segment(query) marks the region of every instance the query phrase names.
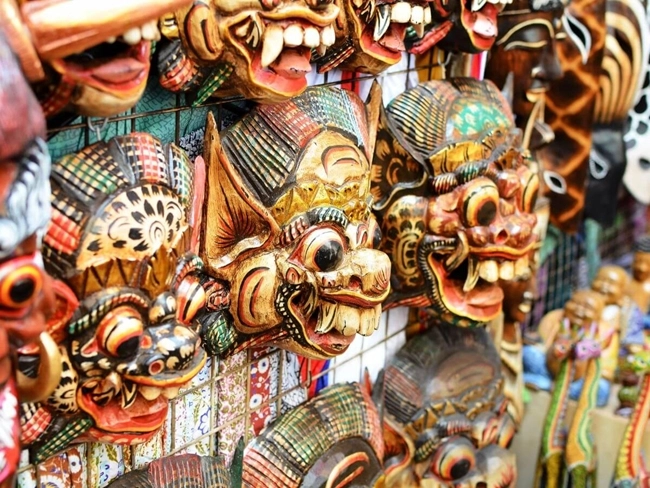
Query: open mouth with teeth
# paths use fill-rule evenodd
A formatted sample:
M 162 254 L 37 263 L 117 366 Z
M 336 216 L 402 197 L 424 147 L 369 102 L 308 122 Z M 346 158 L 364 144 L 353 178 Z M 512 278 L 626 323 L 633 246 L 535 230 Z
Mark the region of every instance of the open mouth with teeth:
M 110 96 L 113 105 L 108 113 L 92 113 L 98 116 L 108 116 L 128 109 L 138 100 L 145 88 L 150 66 L 151 41 L 161 39 L 156 22 L 151 22 L 139 27 L 130 29 L 118 38 L 112 38 L 105 42 L 82 52 L 51 62 L 53 68 L 67 80 L 72 81 Z
M 404 39 L 407 28 L 412 25 L 419 37 L 424 35 L 425 25 L 430 24 L 432 20 L 431 7 L 425 2 L 407 2 L 401 1 L 393 2 L 380 0 L 376 2 L 372 0 L 359 2 L 355 0 L 350 3 L 351 12 L 359 35 L 360 48 L 366 53 L 388 64 L 393 64 L 401 59 L 401 53 L 405 50 Z
M 375 296 L 369 297 L 347 293 L 339 295 L 332 295 L 329 300 L 323 296 L 319 297 L 314 289 L 304 290 L 296 291 L 288 302 L 288 309 L 293 319 L 303 330 L 306 338 L 312 349 L 318 351 L 319 355 L 329 357 L 342 354 L 354 340 L 356 334 L 367 336 L 371 335 L 377 328 L 382 309 L 381 304 L 387 295 L 387 291 Z
M 292 7 L 281 12 L 265 13 L 248 13 L 243 16 L 239 15 L 226 29 L 226 35 L 248 62 L 249 77 L 256 84 L 284 97 L 297 95 L 307 87 L 306 75 L 311 71 L 311 54 L 313 49 L 322 55 L 336 41 L 333 23 L 338 13 L 338 7 L 329 5 L 322 10 L 317 12 L 301 7 Z
M 439 298 L 443 308 L 457 316 L 467 318 L 474 322 L 485 323 L 493 319 L 500 313 L 504 296 L 498 281 L 509 281 L 530 278 L 529 253 L 533 245 L 522 249 L 504 249 L 496 251 L 484 251 L 479 254 L 470 252 L 466 259 L 459 263 L 441 254 L 433 253 L 428 255 L 427 262 L 433 273 L 439 292 Z
M 513 0 L 465 0 L 464 7 L 462 10 L 461 21 L 464 28 L 469 35 L 472 43 L 475 48 L 480 51 L 490 50 L 495 41 L 498 33 L 497 20 L 497 16 L 503 9 L 506 4 L 512 3 Z
M 153 436 L 166 420 L 168 402 L 177 396 L 181 387 L 187 384 L 199 371 L 204 366 L 207 357 L 204 351 L 198 348 L 189 365 L 181 371 L 169 372 L 163 375 L 147 377 L 132 377 L 124 376 L 117 387 L 104 392 L 97 392 L 90 384 L 100 383 L 92 380 L 77 390 L 77 400 L 79 407 L 93 418 L 96 430 L 101 431 L 102 439 L 113 434 L 123 442 L 135 439 L 144 439 L 147 435 Z

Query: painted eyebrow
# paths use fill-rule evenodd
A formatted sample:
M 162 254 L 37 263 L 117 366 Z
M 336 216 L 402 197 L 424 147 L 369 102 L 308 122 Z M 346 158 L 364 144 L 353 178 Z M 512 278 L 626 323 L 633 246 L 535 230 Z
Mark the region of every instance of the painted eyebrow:
M 496 45 L 501 45 L 508 41 L 508 39 L 521 29 L 531 26 L 539 26 L 546 27 L 551 35 L 551 37 L 554 37 L 555 29 L 552 23 L 545 19 L 532 19 L 521 23 L 511 28 L 501 39 L 496 42 Z

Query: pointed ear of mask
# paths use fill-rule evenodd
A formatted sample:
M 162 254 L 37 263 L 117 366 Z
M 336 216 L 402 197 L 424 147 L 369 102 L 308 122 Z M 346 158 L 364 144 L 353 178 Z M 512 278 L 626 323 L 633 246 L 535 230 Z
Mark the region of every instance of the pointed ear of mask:
M 377 134 L 379 123 L 380 113 L 383 107 L 381 86 L 376 79 L 373 83 L 365 103 L 366 109 L 368 133 L 368 142 L 367 155 L 370 162 L 372 163 L 374 153 Z
M 511 110 L 513 109 L 514 95 L 514 72 L 509 72 L 506 78 L 504 85 L 502 89 L 502 94 L 508 103 Z
M 204 226 L 201 238 L 200 255 L 210 272 L 214 272 L 234 265 L 242 255 L 264 247 L 272 242 L 273 237 L 279 232 L 277 225 L 267 209 L 253 197 L 227 158 L 222 148 L 214 116 L 209 112 L 206 128 L 204 147 L 204 157 L 206 168 L 205 201 L 203 219 Z

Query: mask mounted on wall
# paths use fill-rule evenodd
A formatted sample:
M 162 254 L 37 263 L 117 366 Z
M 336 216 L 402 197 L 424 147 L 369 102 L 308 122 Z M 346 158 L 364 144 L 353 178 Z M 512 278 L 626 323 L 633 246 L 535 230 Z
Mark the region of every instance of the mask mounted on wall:
M 209 312 L 203 321 L 203 343 L 211 354 L 226 354 L 251 344 L 273 344 L 309 357 L 325 359 L 343 353 L 357 334 L 371 335 L 378 325 L 382 303 L 389 292 L 390 264 L 387 256 L 377 249 L 380 232 L 370 210 L 369 173 L 381 94 L 376 84 L 366 105 L 353 93 L 333 88 L 310 88 L 303 95 L 278 105 L 260 106 L 219 136 L 213 118 L 209 116 L 206 137 L 207 184 L 201 252 L 207 271 L 215 280 L 206 284 Z
M 521 131 L 515 127 L 505 99 L 492 83 L 461 78 L 425 83 L 398 96 L 388 106 L 382 119 L 374 161 L 372 189 L 383 235 L 380 248 L 392 257 L 392 291 L 384 308 L 400 306 L 427 307 L 445 321 L 461 325 L 485 324 L 501 313 L 503 294 L 497 281 L 517 279 L 530 273 L 530 256 L 536 244 L 534 207 L 539 184 L 537 174 L 529 169 L 521 145 Z
M 562 79 L 553 83 L 546 97 L 545 118 L 555 135 L 554 141 L 540 148 L 536 155 L 542 167 L 545 183 L 545 195 L 551 202 L 551 222 L 562 231 L 572 233 L 577 231 L 582 221 L 586 184 L 590 163 L 590 150 L 592 146 L 593 118 L 600 81 L 606 34 L 605 17 L 606 1 L 572 0 L 568 5 L 562 19 L 566 40 L 557 44 L 557 54 L 564 73 Z
M 385 392 L 384 415 L 401 427 L 414 443 L 415 451 L 410 471 L 410 480 L 397 486 L 484 487 L 491 488 L 516 486 L 517 473 L 514 454 L 506 451 L 515 433 L 514 423 L 506 411 L 507 402 L 502 395 L 503 380 L 501 376 L 499 356 L 485 329 L 468 329 L 442 323 L 411 339 L 395 356 L 386 367 L 383 378 Z
M 564 38 L 562 19 L 565 4 L 564 0 L 516 0 L 506 6 L 498 18 L 498 37 L 491 51 L 485 70 L 485 78 L 491 80 L 499 87 L 503 87 L 510 72 L 514 74 L 512 90 L 512 108 L 517 126 L 524 131 L 523 146 L 527 149 L 533 150 L 553 139 L 552 132 L 544 122 L 544 111 L 545 95 L 549 88 L 549 82 L 561 78 L 562 72 L 557 56 L 556 41 Z
M 585 206 L 585 216 L 594 220 L 606 227 L 613 225 L 616 215 L 620 187 L 627 163 L 624 138 L 624 129 L 629 113 L 636 103 L 644 82 L 643 77 L 649 55 L 650 35 L 646 13 L 641 2 L 631 0 L 618 5 L 608 3 L 605 18 L 607 29 L 606 45 L 600 78 L 600 88 L 596 96 L 594 119 L 593 145 L 589 161 L 589 176 L 586 193 Z M 630 88 L 630 80 L 636 81 Z
M 12 0 L 8 0 L 0 8 L 0 17 L 13 38 L 14 49 L 20 51 L 22 64 L 29 67 L 27 74 L 41 103 L 45 116 L 50 117 L 64 110 L 70 110 L 83 115 L 108 117 L 128 110 L 136 104 L 144 91 L 150 68 L 151 41 L 160 39 L 157 23 L 159 17 L 188 3 L 188 0 L 145 0 L 135 3 L 128 0 L 118 0 L 109 4 L 79 0 L 70 0 L 63 2 L 49 2 L 41 0 L 26 0 L 19 6 Z M 69 19 L 67 24 L 60 19 Z
M 163 20 L 163 34 L 172 42 L 160 54 L 158 61 L 163 86 L 174 91 L 183 91 L 199 87 L 199 98 L 205 99 L 218 89 L 221 96 L 240 94 L 247 98 L 272 102 L 279 102 L 302 93 L 308 85 L 306 76 L 311 70 L 312 51 L 325 54 L 335 42 L 334 23 L 339 13 L 339 7 L 331 0 L 320 2 L 301 0 L 273 2 L 267 0 L 222 2 L 211 2 L 201 0 Z
M 190 213 L 193 194 L 193 168 L 184 152 L 173 144 L 164 145 L 148 134 L 133 133 L 93 145 L 65 157 L 53 166 L 52 222 L 44 239 L 44 255 L 47 271 L 60 281 L 57 286 L 59 311 L 48 326 L 60 344 L 64 372 L 60 383 L 46 402 L 27 405 L 23 410 L 24 443 L 30 445 L 32 460 L 37 462 L 53 454 L 71 442 L 89 440 L 122 444 L 137 444 L 150 439 L 165 422 L 169 400 L 198 372 L 206 361 L 206 354 L 199 346 L 199 335 L 189 327 L 196 313 L 205 303 L 205 295 L 195 274 L 202 266 L 200 260 L 190 253 Z M 26 350 L 20 361 L 21 367 L 28 372 L 34 360 Z
M 18 60 L 11 49 L 2 25 L 0 29 L 0 63 L 3 72 L 0 78 L 0 202 L 0 402 L 2 435 L 0 439 L 0 487 L 15 487 L 14 476 L 20 456 L 18 401 L 35 401 L 47 397 L 58 383 L 61 372 L 60 358 L 56 344 L 46 331 L 46 321 L 53 308 L 50 278 L 45 274 L 40 250 L 41 240 L 50 216 L 49 199 L 50 192 L 49 177 L 51 163 L 45 142 L 45 121 L 39 106 L 21 70 Z M 34 344 L 42 366 L 31 377 L 26 377 L 15 370 L 16 349 L 25 344 Z

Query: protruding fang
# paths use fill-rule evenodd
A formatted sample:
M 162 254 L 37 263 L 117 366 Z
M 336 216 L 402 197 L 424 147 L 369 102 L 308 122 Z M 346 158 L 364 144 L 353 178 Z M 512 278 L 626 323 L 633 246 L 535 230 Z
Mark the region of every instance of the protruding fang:
M 377 41 L 383 37 L 388 30 L 390 26 L 390 5 L 385 4 L 381 5 L 377 8 L 377 16 L 376 18 L 373 36 L 374 41 Z
M 468 257 L 468 268 L 467 277 L 463 287 L 463 292 L 468 292 L 472 290 L 476 285 L 479 279 L 479 266 L 478 261 L 471 257 Z
M 280 55 L 284 47 L 283 30 L 279 25 L 271 24 L 266 27 L 263 37 L 263 44 L 261 58 L 261 64 L 262 68 L 266 68 L 272 64 Z
M 324 334 L 328 332 L 333 329 L 336 321 L 336 315 L 337 307 L 335 304 L 324 302 L 321 308 L 321 315 L 315 330 L 316 334 Z
M 468 256 L 469 252 L 469 246 L 466 234 L 461 231 L 458 235 L 456 242 L 456 247 L 455 249 L 445 262 L 445 267 L 447 272 L 450 273 L 460 266 Z

